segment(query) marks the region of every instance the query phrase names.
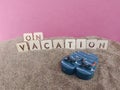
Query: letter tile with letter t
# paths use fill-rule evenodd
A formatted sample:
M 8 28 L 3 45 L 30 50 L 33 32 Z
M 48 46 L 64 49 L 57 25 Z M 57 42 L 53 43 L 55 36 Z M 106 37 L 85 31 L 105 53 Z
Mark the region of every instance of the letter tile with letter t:
M 68 49 L 75 49 L 75 39 L 66 39 L 65 42 L 65 48 Z

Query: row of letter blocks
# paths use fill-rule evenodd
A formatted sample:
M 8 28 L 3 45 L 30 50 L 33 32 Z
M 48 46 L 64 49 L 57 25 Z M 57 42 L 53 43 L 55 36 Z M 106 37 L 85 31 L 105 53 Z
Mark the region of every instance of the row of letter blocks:
M 99 48 L 97 49 L 102 49 L 106 50 L 108 46 L 108 40 L 104 40 L 90 39 L 61 39 L 47 40 L 43 40 L 43 33 L 41 32 L 37 32 L 39 33 L 32 33 L 34 34 L 30 33 L 26 33 L 23 35 L 24 41 L 25 42 L 17 43 L 16 45 L 19 52 L 22 52 L 30 50 L 32 51 L 35 50 L 55 49 L 59 48 L 74 49 L 87 49 L 85 48 L 90 49 L 95 49 Z

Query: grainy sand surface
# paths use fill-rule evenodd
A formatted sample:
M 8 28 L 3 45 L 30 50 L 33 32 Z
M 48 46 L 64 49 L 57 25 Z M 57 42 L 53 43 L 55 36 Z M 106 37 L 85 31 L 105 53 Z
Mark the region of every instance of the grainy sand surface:
M 109 41 L 109 45 L 108 50 L 84 50 L 82 51 L 89 52 L 93 53 L 99 56 L 99 64 L 96 71 L 94 78 L 90 80 L 86 81 L 79 79 L 74 76 L 70 76 L 65 74 L 61 72 L 60 62 L 62 58 L 63 57 L 71 53 L 76 50 L 61 49 L 43 50 L 34 51 L 30 51 L 22 53 L 18 53 L 17 51 L 16 44 L 17 42 L 21 42 L 23 41 L 22 37 L 17 39 L 8 41 L 0 43 L 0 90 L 120 90 L 120 43 L 112 41 Z M 98 37 L 86 37 L 89 38 L 96 38 L 101 39 Z

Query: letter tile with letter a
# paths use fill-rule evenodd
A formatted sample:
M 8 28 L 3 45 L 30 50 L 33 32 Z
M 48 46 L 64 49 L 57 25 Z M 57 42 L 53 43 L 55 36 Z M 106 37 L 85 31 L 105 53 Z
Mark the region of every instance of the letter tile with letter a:
M 40 47 L 40 42 L 37 40 L 32 40 L 34 41 L 29 41 L 28 43 L 31 51 L 38 50 L 42 49 Z
M 64 40 L 60 39 L 58 40 L 53 40 L 53 48 L 57 49 L 58 48 L 64 48 Z

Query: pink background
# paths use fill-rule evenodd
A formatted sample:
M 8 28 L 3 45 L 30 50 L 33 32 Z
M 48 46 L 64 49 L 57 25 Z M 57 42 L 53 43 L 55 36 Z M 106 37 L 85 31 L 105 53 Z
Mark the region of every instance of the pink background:
M 0 41 L 12 39 L 17 37 L 22 36 L 23 33 L 28 32 L 36 32 L 40 31 L 44 33 L 45 37 L 65 36 L 79 37 L 84 36 L 93 36 L 91 35 L 97 36 L 101 36 L 110 39 L 120 41 L 120 0 L 0 0 Z

